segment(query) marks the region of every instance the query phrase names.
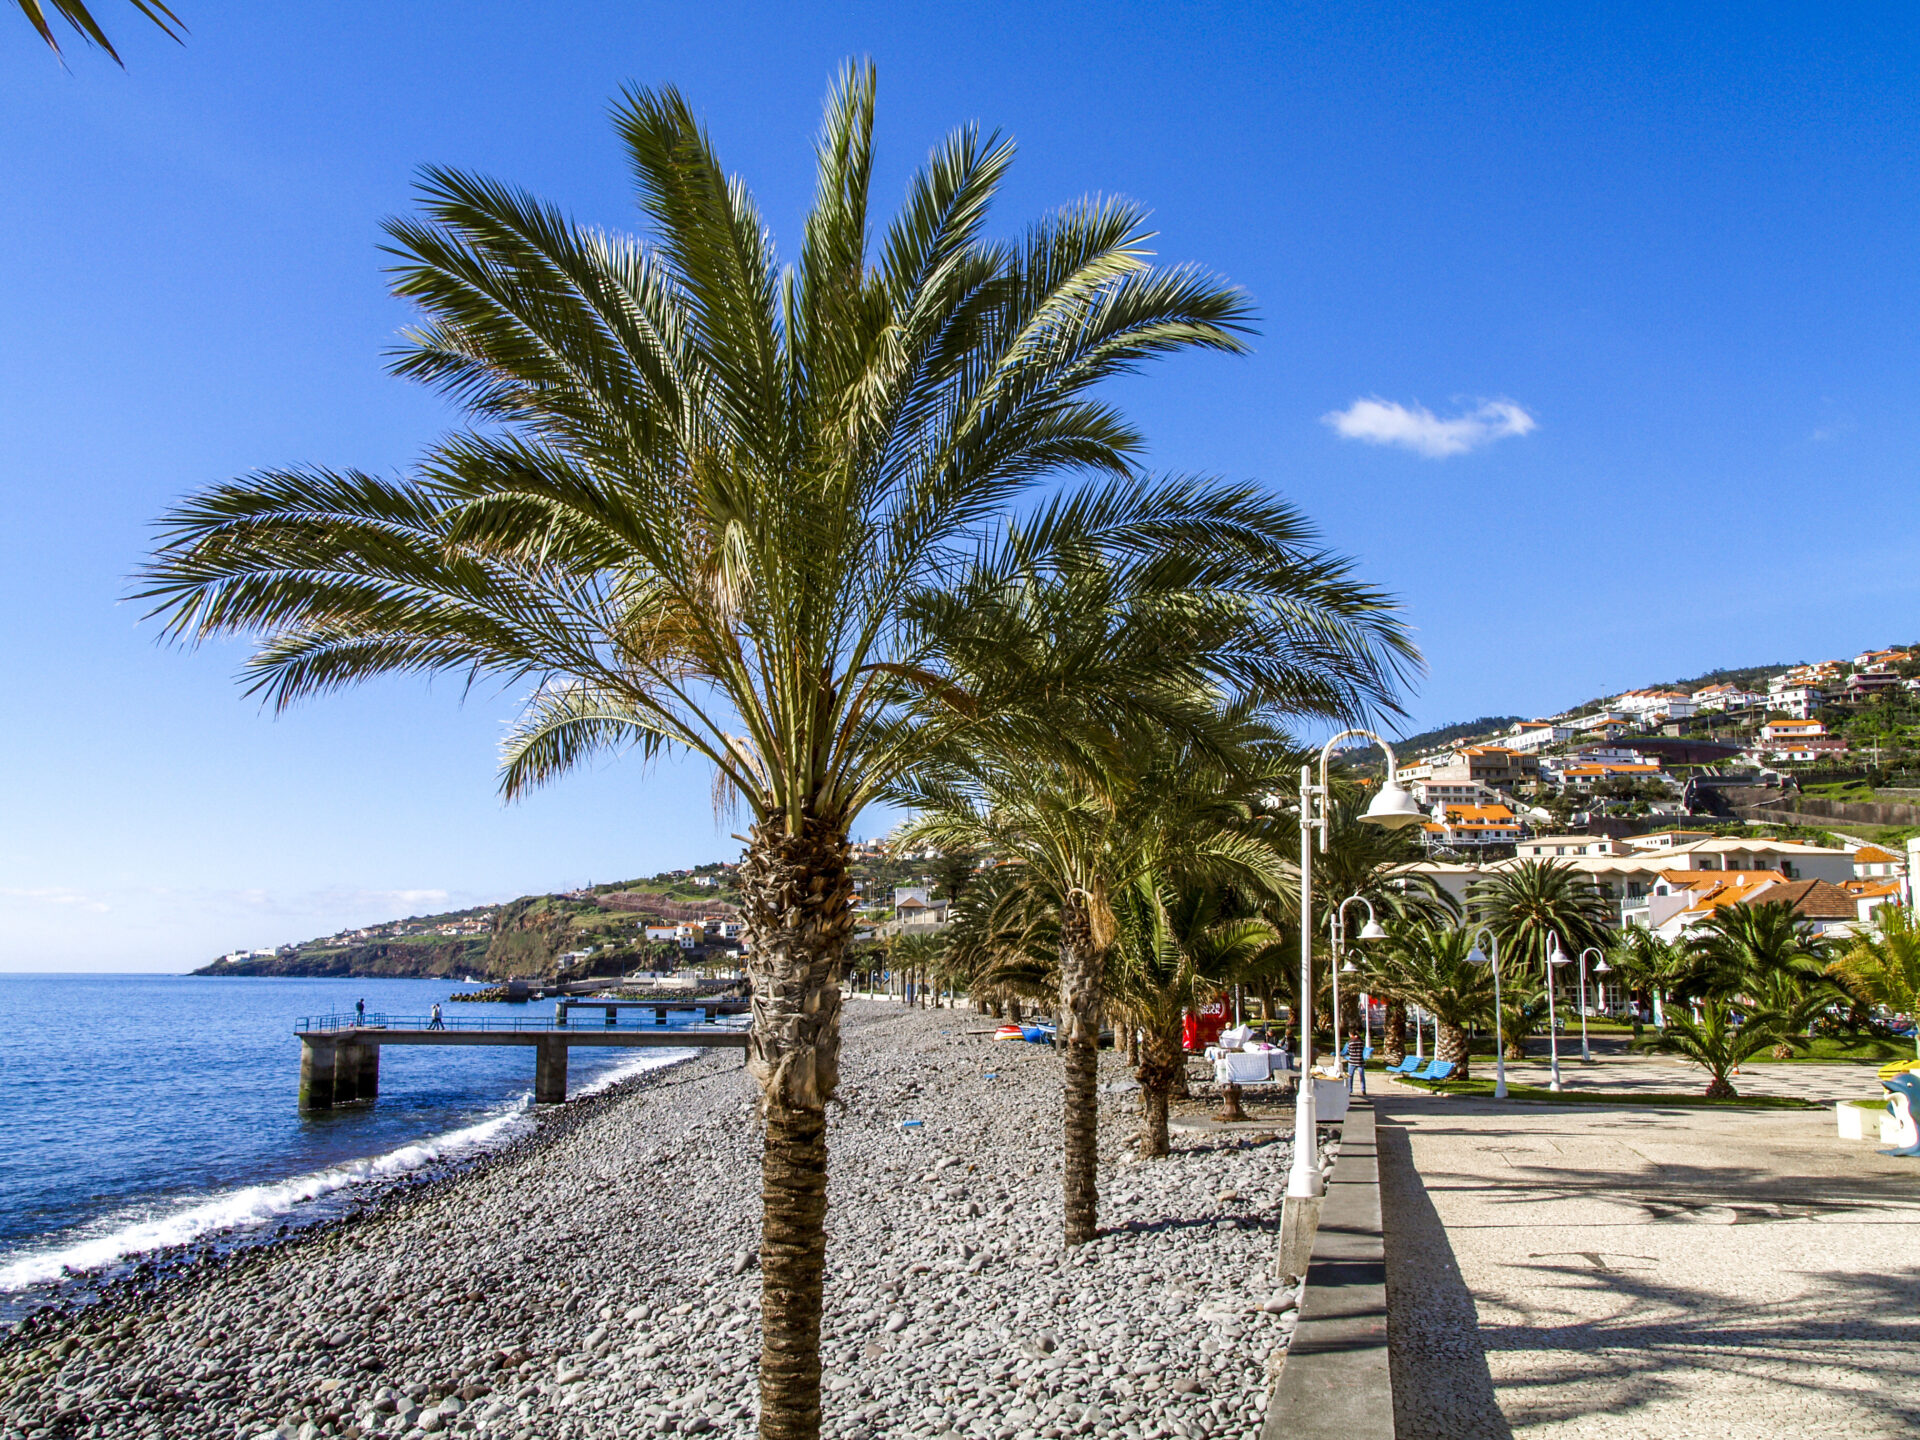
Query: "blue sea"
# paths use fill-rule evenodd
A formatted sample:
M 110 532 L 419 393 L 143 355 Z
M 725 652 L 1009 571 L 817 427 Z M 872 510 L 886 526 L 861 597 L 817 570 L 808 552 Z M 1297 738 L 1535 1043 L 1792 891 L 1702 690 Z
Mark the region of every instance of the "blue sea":
M 422 1015 L 458 987 L 447 981 L 0 974 L 0 1325 L 20 1317 L 71 1271 L 109 1272 L 157 1249 L 186 1242 L 228 1244 L 334 1211 L 379 1183 L 501 1143 L 530 1126 L 534 1052 L 522 1047 L 388 1048 L 382 1053 L 379 1098 L 374 1107 L 301 1115 L 296 1104 L 300 1049 L 293 1030 L 299 1018 L 348 1013 L 363 998 L 368 1014 Z M 573 1048 L 568 1091 L 573 1096 L 686 1055 L 681 1051 Z M 448 1005 L 448 1019 L 551 1017 L 551 1003 Z

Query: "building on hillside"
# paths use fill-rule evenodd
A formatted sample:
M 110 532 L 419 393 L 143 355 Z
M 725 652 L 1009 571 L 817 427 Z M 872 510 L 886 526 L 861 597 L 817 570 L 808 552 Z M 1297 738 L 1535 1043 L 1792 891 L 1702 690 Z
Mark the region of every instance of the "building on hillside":
M 1899 693 L 1905 683 L 1897 673 L 1887 672 L 1860 672 L 1849 676 L 1844 685 L 1833 698 L 1854 704 L 1860 704 L 1884 695 Z
M 1577 733 L 1571 724 L 1555 721 L 1533 720 L 1516 723 L 1504 743 L 1507 748 L 1525 753 L 1536 753 L 1551 746 L 1571 742 Z
M 1793 680 L 1786 676 L 1777 676 L 1770 680 L 1766 704 L 1771 711 L 1777 711 L 1795 719 L 1809 719 L 1825 700 L 1825 691 L 1818 685 L 1802 680 Z
M 1700 929 L 1716 914 L 1735 905 L 1785 903 L 1816 934 L 1851 934 L 1863 920 L 1861 902 L 1846 888 L 1855 882 L 1839 884 L 1820 879 L 1789 880 L 1770 871 L 1706 873 L 1695 871 L 1664 872 L 1646 896 L 1622 905 L 1623 923 L 1642 925 L 1668 941 L 1682 938 Z
M 1779 744 L 1827 734 L 1822 721 L 1810 719 L 1787 719 L 1770 721 L 1761 728 L 1760 738 L 1770 744 Z
M 1901 856 L 1875 845 L 1863 844 L 1852 851 L 1853 876 L 1857 880 L 1868 880 L 1896 878 L 1906 875 L 1906 865 Z
M 1840 736 L 1814 736 L 1761 747 L 1764 754 L 1774 762 L 1812 762 L 1846 755 L 1851 752 L 1848 742 Z
M 945 900 L 929 900 L 923 888 L 915 887 L 896 900 L 894 920 L 881 927 L 883 934 L 901 936 L 932 933 L 946 926 L 949 916 L 949 902 Z
M 1478 781 L 1445 782 L 1428 779 L 1416 779 L 1408 786 L 1410 792 L 1421 807 L 1430 812 L 1435 804 L 1463 805 L 1501 804 L 1506 800 L 1502 793 Z
M 1615 698 L 1610 704 L 1610 708 L 1626 716 L 1638 718 L 1644 723 L 1659 719 L 1677 719 L 1688 718 L 1697 712 L 1698 706 L 1693 697 L 1686 692 L 1677 690 L 1639 690 L 1627 692 Z
M 1447 805 L 1443 803 L 1433 806 L 1434 819 L 1423 824 L 1423 832 L 1427 849 L 1471 850 L 1516 844 L 1522 833 L 1521 823 L 1510 808 L 1504 805 Z
M 1782 840 L 1743 836 L 1697 840 L 1672 846 L 1622 854 L 1555 857 L 1559 863 L 1581 871 L 1617 904 L 1637 900 L 1649 893 L 1662 874 L 1672 871 L 1767 871 L 1784 880 L 1822 879 L 1836 885 L 1852 879 L 1852 858 L 1846 851 Z M 1443 866 L 1429 860 L 1397 866 L 1393 873 L 1428 876 L 1460 899 L 1474 879 L 1541 858 L 1516 856 L 1475 866 Z
M 1644 853 L 1670 850 L 1715 838 L 1712 832 L 1707 831 L 1675 829 L 1624 838 L 1623 844 L 1626 849 L 1634 853 Z
M 1627 853 L 1623 842 L 1611 837 L 1582 834 L 1561 834 L 1531 837 L 1518 842 L 1516 856 L 1520 859 L 1549 859 L 1586 855 L 1617 855 Z
M 1756 692 L 1731 684 L 1721 683 L 1702 688 L 1694 693 L 1693 698 L 1698 712 L 1739 710 L 1763 704 L 1768 697 L 1763 693 Z
M 1650 783 L 1673 783 L 1660 766 L 1652 763 L 1574 763 L 1563 766 L 1558 773 L 1563 785 L 1585 792 L 1590 791 L 1598 784 L 1613 780 L 1625 780 Z
M 1504 746 L 1477 745 L 1464 747 L 1446 758 L 1433 761 L 1423 779 L 1445 785 L 1478 783 L 1493 789 L 1503 789 L 1538 778 L 1540 773 L 1540 758 Z
M 1858 879 L 1842 883 L 1841 887 L 1854 899 L 1858 920 L 1863 927 L 1874 924 L 1877 912 L 1888 906 L 1902 907 L 1906 902 L 1904 881 L 1896 879 Z
M 1853 659 L 1852 663 L 1856 671 L 1871 673 L 1883 673 L 1914 659 L 1914 652 L 1903 650 L 1889 649 L 1864 652 Z

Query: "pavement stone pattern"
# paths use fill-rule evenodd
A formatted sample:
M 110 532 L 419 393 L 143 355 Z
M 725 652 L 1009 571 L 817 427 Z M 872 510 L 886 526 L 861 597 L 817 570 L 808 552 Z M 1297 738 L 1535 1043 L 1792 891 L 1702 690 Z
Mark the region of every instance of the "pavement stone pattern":
M 1434 1096 L 1388 1082 L 1376 1086 L 1398 1434 L 1423 1440 L 1600 1437 L 1612 1440 L 1874 1439 L 1920 1435 L 1920 1161 L 1879 1156 L 1873 1145 L 1839 1140 L 1832 1111 L 1570 1106 Z M 1749 1093 L 1802 1094 L 1821 1101 L 1876 1092 L 1871 1066 L 1752 1064 L 1735 1083 Z M 1668 1060 L 1604 1059 L 1586 1067 L 1562 1058 L 1568 1086 L 1697 1092 L 1705 1078 Z M 1544 1083 L 1544 1065 L 1511 1065 L 1510 1082 Z

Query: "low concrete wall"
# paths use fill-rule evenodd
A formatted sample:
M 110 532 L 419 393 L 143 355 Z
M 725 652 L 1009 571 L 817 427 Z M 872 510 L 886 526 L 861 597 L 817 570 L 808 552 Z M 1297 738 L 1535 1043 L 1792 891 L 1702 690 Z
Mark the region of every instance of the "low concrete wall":
M 1393 1440 L 1394 1406 L 1387 1336 L 1386 1273 L 1374 1115 L 1370 1100 L 1356 1100 L 1347 1114 L 1321 1212 L 1295 1334 L 1280 1372 L 1260 1440 Z

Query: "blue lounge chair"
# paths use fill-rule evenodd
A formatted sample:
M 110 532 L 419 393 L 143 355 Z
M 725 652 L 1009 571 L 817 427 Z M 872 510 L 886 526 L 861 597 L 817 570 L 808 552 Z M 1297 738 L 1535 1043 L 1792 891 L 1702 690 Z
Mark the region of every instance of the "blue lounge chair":
M 1443 1081 L 1450 1077 L 1455 1068 L 1454 1062 L 1436 1062 L 1428 1071 L 1419 1078 L 1431 1081 Z

